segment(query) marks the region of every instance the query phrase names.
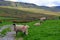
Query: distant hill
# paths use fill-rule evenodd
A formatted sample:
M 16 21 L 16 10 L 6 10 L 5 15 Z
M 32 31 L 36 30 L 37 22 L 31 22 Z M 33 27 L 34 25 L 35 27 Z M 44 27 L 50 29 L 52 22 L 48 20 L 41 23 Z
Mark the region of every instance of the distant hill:
M 60 12 L 60 6 L 48 7 L 44 6 L 40 6 L 40 9 L 42 9 L 54 12 Z
M 0 0 L 0 1 L 4 1 L 5 0 Z
M 39 6 L 35 4 L 29 3 L 17 2 L 6 1 L 0 0 L 0 6 L 7 6 L 18 7 L 23 6 L 21 7 L 28 8 L 33 8 L 42 9 L 55 12 L 60 12 L 60 6 L 52 7 L 43 6 Z
M 0 1 L 0 6 L 8 6 L 19 7 L 21 6 L 27 8 L 40 8 L 40 6 L 38 6 L 35 4 L 29 3 L 17 2 L 5 1 Z
M 6 1 L 0 1 L 0 6 L 14 6 L 16 4 L 14 2 Z
M 58 12 L 60 12 L 60 6 L 55 6 L 51 8 L 51 11 Z

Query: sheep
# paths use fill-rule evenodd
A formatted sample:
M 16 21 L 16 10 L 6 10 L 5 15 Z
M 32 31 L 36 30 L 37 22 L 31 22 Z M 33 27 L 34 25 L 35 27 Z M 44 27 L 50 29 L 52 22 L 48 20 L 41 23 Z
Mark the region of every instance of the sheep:
M 39 23 L 41 23 L 47 19 L 46 17 L 41 17 L 40 20 L 41 22 Z
M 14 26 L 14 31 L 16 31 L 16 36 L 18 32 L 22 32 L 26 35 L 28 35 L 28 30 L 29 26 L 27 25 L 19 25 L 13 24 Z
M 40 19 L 40 20 L 44 20 L 45 22 L 46 18 L 47 17 L 43 17 L 41 18 Z
M 35 23 L 34 25 L 36 26 L 40 26 L 40 23 Z

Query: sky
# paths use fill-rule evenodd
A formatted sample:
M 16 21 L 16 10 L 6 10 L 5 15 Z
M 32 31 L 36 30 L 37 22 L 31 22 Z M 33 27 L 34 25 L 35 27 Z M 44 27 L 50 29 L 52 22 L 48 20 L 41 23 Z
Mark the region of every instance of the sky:
M 33 3 L 40 6 L 50 6 L 48 7 L 56 6 L 60 6 L 60 0 L 9 0 L 12 1 L 17 2 L 15 1 L 22 2 Z

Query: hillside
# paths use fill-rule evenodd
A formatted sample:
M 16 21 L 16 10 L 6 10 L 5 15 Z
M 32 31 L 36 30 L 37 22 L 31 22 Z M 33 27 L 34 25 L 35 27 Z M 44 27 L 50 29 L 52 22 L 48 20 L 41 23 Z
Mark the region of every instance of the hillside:
M 51 8 L 53 9 L 50 11 L 59 12 L 60 12 L 60 6 L 56 6 Z
M 54 12 L 60 12 L 60 6 L 56 6 L 50 7 L 41 6 L 40 8 L 46 10 Z
M 9 7 L 5 6 L 0 6 L 0 8 L 1 8 L 5 9 L 3 8 L 8 9 L 15 10 L 19 10 L 32 13 L 44 14 L 49 15 L 53 15 L 60 16 L 60 13 L 59 12 L 55 12 L 47 11 L 43 9 L 31 8 L 25 8 L 21 6 L 19 7 L 13 7 L 7 6 Z
M 38 8 L 38 6 L 34 4 L 30 3 L 29 3 L 17 2 L 5 1 L 0 1 L 0 6 L 8 6 L 19 7 L 20 6 L 27 7 L 31 8 L 29 7 L 34 8 L 32 7 L 37 8 Z
M 48 19 L 56 19 L 57 18 L 58 19 L 57 15 L 58 16 L 60 16 L 60 13 L 58 12 L 54 12 L 48 11 L 46 10 L 50 7 L 40 6 L 38 6 L 34 4 L 30 3 L 17 2 L 4 1 L 0 1 L 0 16 L 3 17 L 15 18 L 13 19 L 17 18 L 21 20 L 28 20 L 26 19 L 30 20 L 34 20 L 38 19 L 43 16 L 48 17 Z
M 41 6 L 35 5 L 37 4 L 29 3 L 20 2 L 16 2 L 6 1 L 0 1 L 0 6 L 7 6 L 16 7 L 20 7 L 21 6 L 25 8 L 33 8 L 42 9 L 48 11 L 56 12 L 60 12 L 60 10 L 59 6 L 53 7 Z
M 60 13 L 53 12 L 47 11 L 41 9 L 29 8 L 17 7 L 19 8 L 13 7 L 0 6 L 0 16 L 3 17 L 7 17 L 18 18 L 22 20 L 34 20 L 38 19 L 43 16 L 47 17 L 49 19 L 57 19 L 58 17 L 56 16 L 60 16 Z
M 15 2 L 5 1 L 0 1 L 0 6 L 15 6 L 17 4 Z

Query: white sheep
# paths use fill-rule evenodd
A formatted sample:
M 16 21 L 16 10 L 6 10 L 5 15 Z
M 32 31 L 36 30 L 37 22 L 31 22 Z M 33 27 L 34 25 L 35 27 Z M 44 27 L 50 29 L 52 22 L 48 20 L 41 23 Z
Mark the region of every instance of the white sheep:
M 40 22 L 38 23 L 33 24 L 36 26 L 38 26 L 40 25 Z
M 14 26 L 14 31 L 16 31 L 16 36 L 18 32 L 22 32 L 27 35 L 28 35 L 28 30 L 29 26 L 27 25 L 19 25 L 13 24 Z
M 41 20 L 46 20 L 46 17 L 42 17 L 42 18 L 39 19 Z
M 46 17 L 41 17 L 40 19 L 41 23 L 47 19 Z

